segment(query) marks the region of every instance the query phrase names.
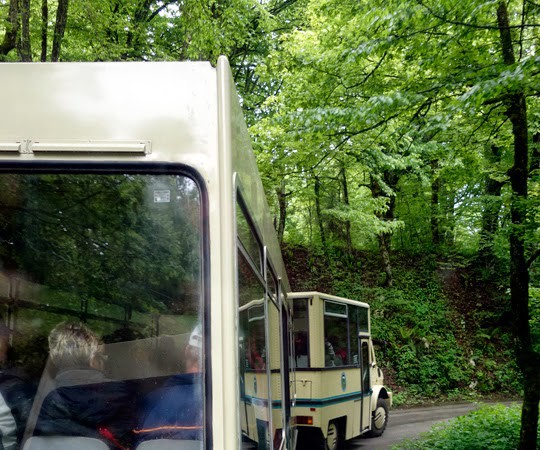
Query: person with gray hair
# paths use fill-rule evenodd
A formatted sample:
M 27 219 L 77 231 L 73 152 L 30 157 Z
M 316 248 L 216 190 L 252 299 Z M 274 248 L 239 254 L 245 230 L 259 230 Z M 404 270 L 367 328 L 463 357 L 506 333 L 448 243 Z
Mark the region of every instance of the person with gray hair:
M 99 344 L 98 338 L 89 328 L 82 324 L 62 322 L 51 331 L 48 338 L 49 348 L 49 356 L 51 361 L 58 370 L 64 370 L 89 367 L 94 368 L 99 367 L 97 360 Z
M 50 360 L 57 372 L 54 378 L 55 389 L 46 396 L 42 405 L 34 433 L 35 435 L 78 436 L 102 439 L 112 448 L 122 448 L 129 447 L 134 407 L 133 397 L 124 383 L 107 379 L 102 371 L 103 367 L 100 351 L 100 343 L 95 333 L 82 323 L 64 322 L 57 325 L 49 334 L 49 344 Z

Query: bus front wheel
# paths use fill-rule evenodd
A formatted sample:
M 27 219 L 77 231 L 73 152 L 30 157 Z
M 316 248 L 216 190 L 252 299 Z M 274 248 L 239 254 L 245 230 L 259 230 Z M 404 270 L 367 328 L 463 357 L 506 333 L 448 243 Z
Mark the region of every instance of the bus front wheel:
M 376 407 L 372 414 L 371 429 L 367 434 L 368 437 L 377 437 L 381 436 L 384 432 L 386 428 L 388 421 L 388 408 L 386 400 L 378 398 L 377 402 Z

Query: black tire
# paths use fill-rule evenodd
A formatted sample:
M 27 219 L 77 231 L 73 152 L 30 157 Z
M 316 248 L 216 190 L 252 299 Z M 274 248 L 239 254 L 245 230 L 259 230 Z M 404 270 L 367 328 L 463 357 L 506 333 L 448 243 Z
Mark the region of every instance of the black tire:
M 375 411 L 372 412 L 371 429 L 367 434 L 368 437 L 377 437 L 381 436 L 384 432 L 386 428 L 388 421 L 388 406 L 386 400 L 378 397 L 376 406 Z
M 339 421 L 331 421 L 328 427 L 327 436 L 322 447 L 327 450 L 340 450 L 343 445 L 343 437 L 341 427 Z

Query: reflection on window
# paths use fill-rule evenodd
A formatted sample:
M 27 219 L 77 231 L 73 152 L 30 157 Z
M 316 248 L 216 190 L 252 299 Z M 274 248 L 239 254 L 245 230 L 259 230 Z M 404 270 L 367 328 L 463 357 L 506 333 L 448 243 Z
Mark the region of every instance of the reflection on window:
M 254 306 L 253 309 L 262 309 L 263 315 L 257 315 L 249 319 L 247 326 L 245 329 L 247 337 L 246 350 L 247 364 L 245 368 L 259 370 L 264 370 L 266 367 L 266 347 L 264 321 L 264 305 Z
M 265 292 L 264 287 L 259 278 L 253 271 L 251 267 L 241 252 L 238 252 L 239 272 L 240 316 L 240 334 L 243 344 L 242 348 L 245 360 L 245 365 L 247 369 L 262 370 L 266 368 L 265 314 L 264 296 Z
M 269 365 L 272 372 L 271 378 L 281 379 L 280 371 L 286 367 L 283 357 L 282 350 L 283 350 L 281 338 L 282 335 L 280 310 L 278 305 L 277 290 L 277 279 L 272 270 L 267 269 L 268 322 L 269 334 L 270 338 L 269 353 Z M 280 449 L 283 439 L 283 434 L 275 430 L 283 427 L 283 418 L 284 406 L 274 411 L 273 418 L 273 431 L 272 436 L 273 448 L 276 450 Z M 281 391 L 275 383 L 272 383 L 273 390 L 272 397 L 274 400 L 281 399 Z M 270 267 L 269 262 L 266 267 Z
M 336 302 L 325 301 L 324 329 L 325 335 L 325 353 L 325 367 L 332 367 L 346 365 L 350 364 L 349 339 L 349 323 L 347 314 L 348 312 L 348 305 L 335 303 Z
M 358 328 L 359 332 L 369 332 L 369 317 L 368 308 L 363 307 L 359 307 L 358 310 L 358 318 L 359 316 L 358 323 Z
M 267 364 L 268 346 L 266 340 L 266 327 L 265 290 L 263 281 L 259 274 L 254 271 L 253 267 L 242 250 L 238 249 L 239 320 L 239 351 L 240 355 L 239 382 L 241 413 L 241 428 L 242 434 L 259 443 L 259 448 L 268 448 L 269 440 L 270 409 L 269 408 L 270 388 L 267 376 Z
M 293 303 L 293 330 L 294 350 L 295 352 L 292 366 L 298 368 L 305 368 L 309 367 L 309 343 L 308 334 L 309 330 L 308 325 L 308 299 L 295 299 Z
M 9 376 L 20 388 L 20 405 L 0 405 L 12 418 L 11 435 L 3 434 L 3 440 L 19 448 L 25 427 L 36 434 L 92 437 L 112 445 L 113 440 L 130 449 L 143 440 L 165 437 L 187 439 L 202 439 L 203 410 L 202 369 L 203 352 L 201 266 L 201 205 L 199 189 L 191 179 L 183 175 L 95 174 L 0 174 L 0 362 L 3 368 L 1 377 Z M 158 402 L 165 391 L 167 399 L 182 394 L 192 410 L 188 418 L 179 407 Z M 172 430 L 188 420 L 193 432 L 187 437 Z M 173 421 L 164 411 L 178 412 Z M 147 432 L 157 424 L 160 431 Z
M 342 304 L 330 301 L 325 301 L 324 303 L 325 315 L 331 315 L 346 318 L 348 313 L 348 305 L 346 304 Z
M 238 237 L 244 248 L 255 265 L 256 269 L 260 271 L 262 268 L 261 247 L 258 240 L 254 234 L 250 225 L 244 214 L 243 210 L 238 203 L 236 207 L 237 229 Z
M 352 305 L 348 305 L 349 314 L 349 318 L 351 353 L 351 364 L 358 365 L 360 364 L 359 349 L 359 343 L 358 336 L 360 329 L 359 321 L 360 307 Z

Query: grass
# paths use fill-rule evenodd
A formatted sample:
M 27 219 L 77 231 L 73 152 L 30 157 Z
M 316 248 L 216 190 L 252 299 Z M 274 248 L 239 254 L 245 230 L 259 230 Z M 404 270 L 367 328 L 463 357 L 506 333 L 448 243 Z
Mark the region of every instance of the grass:
M 421 434 L 420 438 L 416 440 L 407 440 L 393 447 L 393 450 L 422 450 L 426 449 L 441 450 L 509 450 L 518 448 L 521 414 L 521 405 L 508 406 L 500 405 L 493 406 L 484 406 L 468 414 L 434 426 L 429 432 Z M 536 448 L 540 449 L 540 445 Z

